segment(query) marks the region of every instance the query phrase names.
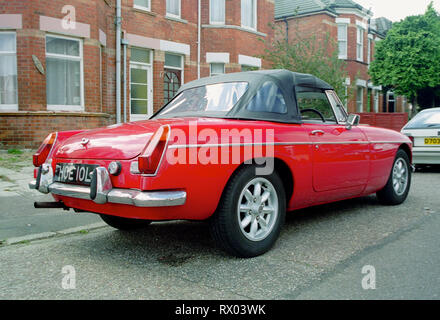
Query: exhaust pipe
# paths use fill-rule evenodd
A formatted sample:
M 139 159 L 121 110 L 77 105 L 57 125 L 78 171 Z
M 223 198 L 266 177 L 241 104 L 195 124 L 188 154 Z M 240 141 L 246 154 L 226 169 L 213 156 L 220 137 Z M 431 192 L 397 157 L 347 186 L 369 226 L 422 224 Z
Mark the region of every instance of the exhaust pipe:
M 63 204 L 65 203 L 61 202 L 34 202 L 34 208 L 41 209 L 45 208 L 48 209 L 62 208 L 62 209 L 67 211 L 71 209 Z

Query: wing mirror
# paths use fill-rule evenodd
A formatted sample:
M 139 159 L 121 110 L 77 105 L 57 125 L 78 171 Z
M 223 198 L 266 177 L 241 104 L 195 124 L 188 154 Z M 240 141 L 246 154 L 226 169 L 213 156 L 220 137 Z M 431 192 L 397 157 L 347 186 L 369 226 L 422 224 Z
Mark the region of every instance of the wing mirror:
M 360 116 L 356 114 L 349 114 L 346 124 L 346 128 L 347 130 L 351 130 L 352 127 L 355 126 L 359 125 L 360 121 Z

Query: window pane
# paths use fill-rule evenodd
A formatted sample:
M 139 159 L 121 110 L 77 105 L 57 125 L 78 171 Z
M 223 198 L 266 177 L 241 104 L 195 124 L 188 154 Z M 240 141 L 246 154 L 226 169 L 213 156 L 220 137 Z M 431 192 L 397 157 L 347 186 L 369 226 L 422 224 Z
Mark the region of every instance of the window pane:
M 147 78 L 147 70 L 138 69 L 134 68 L 131 68 L 131 81 L 132 83 L 136 83 L 147 84 L 148 79 Z
M 303 111 L 301 114 L 303 120 L 321 121 L 322 123 L 322 119 L 317 112 L 322 114 L 326 121 L 336 121 L 332 108 L 327 98 L 326 94 L 322 92 L 310 91 L 305 91 L 303 92 L 297 92 L 297 101 L 300 111 Z M 309 111 L 305 111 L 307 109 L 315 110 L 318 112 Z
M 173 15 L 180 16 L 180 0 L 167 0 L 166 3 L 166 12 Z
M 65 55 L 74 56 L 80 56 L 80 46 L 79 41 L 59 38 L 47 37 L 46 38 L 46 52 L 48 53 Z
M 46 74 L 47 82 L 47 103 L 50 105 L 81 105 L 80 90 L 81 85 L 80 72 L 80 62 L 53 58 L 47 58 L 46 62 L 47 66 L 47 76 Z
M 131 98 L 136 99 L 148 99 L 148 86 L 146 85 L 142 85 L 132 84 L 131 87 Z
M 131 100 L 131 114 L 148 114 L 148 101 L 146 100 Z
M 339 44 L 339 55 L 342 56 L 347 56 L 347 42 L 340 41 Z
M 16 51 L 16 47 L 15 34 L 9 33 L 0 33 L 0 52 L 14 52 Z
M 251 28 L 255 28 L 256 24 L 255 23 L 256 19 L 255 14 L 255 4 L 256 6 L 255 0 L 241 0 L 241 22 L 242 26 L 243 26 Z
M 149 4 L 150 0 L 134 0 L 134 4 L 140 6 L 144 7 L 149 8 Z
M 246 107 L 247 110 L 254 112 L 267 112 L 274 113 L 283 114 L 287 113 L 287 107 L 281 90 L 272 82 L 269 81 L 264 83 L 253 98 Z
M 222 63 L 212 63 L 211 66 L 211 75 L 224 74 L 224 64 Z
M 363 112 L 363 87 L 358 87 L 357 90 L 357 112 Z
M 165 56 L 165 66 L 168 67 L 182 68 L 182 56 L 171 54 L 166 53 Z
M 338 39 L 341 40 L 346 40 L 347 38 L 347 26 L 345 25 L 338 25 Z
M 17 75 L 16 60 L 16 56 L 11 54 L 12 55 L 0 55 L 0 104 L 17 104 Z
M 143 63 L 150 64 L 150 50 L 135 48 L 131 48 L 131 54 L 130 61 Z
M 211 22 L 217 22 L 224 23 L 225 21 L 225 0 L 211 0 L 210 3 L 210 12 Z

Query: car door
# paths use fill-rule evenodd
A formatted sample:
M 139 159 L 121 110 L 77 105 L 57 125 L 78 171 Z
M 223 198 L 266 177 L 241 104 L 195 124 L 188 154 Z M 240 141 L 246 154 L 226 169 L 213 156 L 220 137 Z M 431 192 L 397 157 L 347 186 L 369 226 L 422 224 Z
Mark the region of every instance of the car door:
M 333 91 L 325 91 L 312 88 L 297 88 L 297 99 L 303 122 L 303 127 L 310 137 L 312 145 L 313 179 L 313 190 L 320 193 L 335 191 L 341 199 L 361 193 L 367 183 L 369 175 L 369 145 L 367 138 L 359 128 L 355 127 L 348 129 L 345 124 L 346 114 L 339 100 Z M 346 193 L 341 193 L 340 189 L 346 189 Z M 335 199 L 334 195 L 329 198 Z M 325 201 L 324 197 L 320 200 Z

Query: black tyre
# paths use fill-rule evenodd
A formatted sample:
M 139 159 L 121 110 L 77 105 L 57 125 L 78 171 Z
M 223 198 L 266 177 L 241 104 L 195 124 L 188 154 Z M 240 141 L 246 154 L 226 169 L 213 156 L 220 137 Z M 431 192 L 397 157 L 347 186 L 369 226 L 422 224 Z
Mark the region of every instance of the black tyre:
M 110 226 L 120 230 L 126 230 L 124 231 L 139 229 L 139 228 L 143 228 L 147 226 L 152 222 L 148 220 L 135 219 L 125 218 L 114 216 L 101 214 L 101 219 L 105 222 Z
M 386 185 L 383 189 L 377 192 L 377 196 L 380 203 L 387 205 L 398 205 L 404 202 L 408 195 L 410 189 L 411 181 L 411 175 L 412 173 L 409 158 L 407 154 L 404 150 L 399 150 L 396 155 L 390 175 Z
M 213 238 L 219 247 L 234 256 L 248 258 L 258 256 L 270 250 L 279 236 L 286 214 L 286 197 L 282 181 L 275 171 L 270 175 L 256 175 L 256 166 L 245 166 L 234 175 L 228 183 L 224 191 L 217 210 L 210 221 L 210 227 Z

